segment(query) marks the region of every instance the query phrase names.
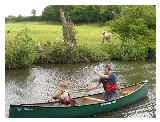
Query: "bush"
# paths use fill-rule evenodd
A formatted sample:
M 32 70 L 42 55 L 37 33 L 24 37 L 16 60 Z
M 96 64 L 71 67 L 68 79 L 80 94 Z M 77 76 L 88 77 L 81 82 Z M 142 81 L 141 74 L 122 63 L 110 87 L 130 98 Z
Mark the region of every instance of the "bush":
M 70 46 L 66 46 L 63 42 L 57 41 L 59 42 L 55 42 L 52 48 L 49 49 L 43 53 L 40 54 L 40 59 L 37 60 L 44 60 L 49 63 L 58 63 L 62 64 L 73 63 L 86 63 L 95 62 L 101 60 L 102 60 L 101 56 L 96 55 L 94 52 L 85 45 L 76 45 L 72 47 Z M 38 61 L 42 63 L 45 61 Z
M 121 50 L 119 51 L 121 54 L 121 59 L 124 60 L 137 60 L 144 59 L 146 57 L 146 53 L 143 45 L 139 44 L 138 45 L 134 39 L 126 39 L 125 42 L 123 42 L 121 46 Z
M 10 69 L 19 67 L 31 65 L 34 61 L 36 58 L 36 47 L 35 43 L 29 34 L 29 30 L 26 28 L 22 30 L 16 34 L 15 38 L 6 38 L 5 52 L 6 66 L 6 67 Z M 9 37 L 9 35 L 5 36 L 8 37 Z
M 149 48 L 151 50 L 152 50 L 150 55 L 153 55 L 150 57 L 155 57 L 155 48 L 156 44 L 155 43 L 156 41 L 155 37 L 156 29 L 155 31 L 156 26 L 155 7 L 153 6 L 125 6 L 122 10 L 119 17 L 114 20 L 111 22 L 112 30 L 120 35 L 122 41 L 121 50 L 120 49 L 122 59 L 128 59 L 126 60 L 135 59 L 143 59 L 147 57 Z

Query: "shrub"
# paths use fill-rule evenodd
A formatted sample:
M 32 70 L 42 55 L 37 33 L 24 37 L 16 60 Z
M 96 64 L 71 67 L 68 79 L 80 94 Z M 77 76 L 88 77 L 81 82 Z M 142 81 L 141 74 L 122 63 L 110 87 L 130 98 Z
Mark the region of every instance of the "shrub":
M 48 63 L 60 63 L 64 64 L 69 63 L 86 63 L 95 62 L 101 59 L 100 57 L 102 57 L 97 55 L 94 52 L 85 45 L 76 45 L 72 47 L 70 46 L 66 46 L 63 42 L 57 41 L 59 42 L 55 42 L 52 48 L 49 49 L 39 56 L 44 58 L 41 59 L 47 60 Z
M 5 53 L 6 64 L 7 68 L 11 68 L 11 69 L 13 68 L 25 66 L 30 65 L 33 63 L 36 58 L 36 48 L 35 43 L 29 34 L 29 30 L 26 28 L 22 30 L 16 34 L 15 38 L 6 38 Z M 9 35 L 8 35 L 5 37 L 9 37 Z
M 120 16 L 111 22 L 112 30 L 120 35 L 122 41 L 121 50 L 120 49 L 122 59 L 128 59 L 126 60 L 135 59 L 142 59 L 146 58 L 148 54 L 148 50 L 152 50 L 149 52 L 151 52 L 150 57 L 155 57 L 155 41 L 156 43 L 155 35 L 156 31 L 155 30 L 156 25 L 155 8 L 154 6 L 125 6 L 121 11 Z

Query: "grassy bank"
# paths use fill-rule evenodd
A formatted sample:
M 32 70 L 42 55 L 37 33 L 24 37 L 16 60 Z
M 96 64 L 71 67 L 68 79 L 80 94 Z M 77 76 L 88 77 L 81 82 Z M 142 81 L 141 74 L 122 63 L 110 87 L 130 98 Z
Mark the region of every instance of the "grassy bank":
M 111 27 L 107 24 L 101 25 L 99 23 L 89 24 L 84 24 L 76 25 L 75 30 L 76 28 L 76 33 L 77 45 L 71 48 L 66 47 L 63 42 L 62 30 L 62 26 L 58 23 L 38 22 L 21 22 L 19 23 L 6 23 L 6 58 L 6 68 L 12 69 L 14 68 L 27 66 L 36 63 L 86 63 L 97 62 L 107 60 L 139 60 L 145 59 L 145 55 L 141 55 L 135 45 L 133 45 L 134 41 L 133 40 L 129 41 L 129 45 L 125 46 L 124 45 L 122 50 L 122 42 L 119 37 L 119 35 L 111 31 Z M 110 42 L 105 42 L 105 44 L 102 44 L 102 38 L 101 33 L 104 31 L 109 31 L 113 33 L 112 38 Z M 124 56 L 124 53 L 129 54 Z
M 111 51 L 110 48 L 116 46 L 120 45 L 121 42 L 116 34 L 114 34 L 110 43 L 102 44 L 102 40 L 101 33 L 103 31 L 110 31 L 110 27 L 108 26 L 96 24 L 86 24 L 76 25 L 75 30 L 76 28 L 76 32 L 77 46 L 74 47 L 69 49 L 64 46 L 63 41 L 62 30 L 62 26 L 59 24 L 43 22 L 24 22 L 20 23 L 7 23 L 6 26 L 6 67 L 13 68 L 29 65 L 35 63 L 84 63 L 102 61 L 111 59 L 111 54 L 107 51 Z
M 30 30 L 29 34 L 31 35 L 32 39 L 36 41 L 36 42 L 41 44 L 42 45 L 43 45 L 48 41 L 52 43 L 53 43 L 56 41 L 61 41 L 63 40 L 62 31 L 62 27 L 60 24 L 41 22 L 22 22 L 20 23 L 7 23 L 6 26 L 6 31 L 8 31 L 10 32 L 7 38 L 11 38 L 11 39 L 15 36 L 16 32 L 17 32 L 25 28 L 27 28 Z M 104 25 L 102 26 L 98 24 L 82 24 L 80 25 L 76 25 L 75 30 L 76 28 L 77 35 L 76 33 L 76 37 L 78 44 L 87 44 L 89 48 L 90 47 L 99 47 L 101 44 L 101 33 L 102 31 L 106 31 L 110 30 L 110 27 Z

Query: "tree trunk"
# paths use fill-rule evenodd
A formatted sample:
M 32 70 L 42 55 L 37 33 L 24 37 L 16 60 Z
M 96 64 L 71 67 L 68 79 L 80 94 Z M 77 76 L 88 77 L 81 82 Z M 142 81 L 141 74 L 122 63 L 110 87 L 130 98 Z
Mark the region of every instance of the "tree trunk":
M 74 29 L 74 25 L 70 18 L 67 19 L 65 18 L 63 10 L 60 8 L 60 15 L 63 27 L 63 36 L 64 42 L 66 45 L 73 46 L 76 42 Z

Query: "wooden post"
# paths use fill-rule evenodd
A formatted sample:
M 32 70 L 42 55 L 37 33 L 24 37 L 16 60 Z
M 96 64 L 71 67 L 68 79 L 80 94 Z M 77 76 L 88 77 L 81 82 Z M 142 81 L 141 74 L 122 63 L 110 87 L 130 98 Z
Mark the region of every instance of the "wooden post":
M 63 36 L 64 42 L 66 45 L 73 46 L 74 45 L 76 41 L 75 37 L 75 33 L 73 29 L 74 29 L 74 25 L 70 18 L 67 19 L 65 18 L 63 10 L 60 8 L 60 15 L 63 27 Z

